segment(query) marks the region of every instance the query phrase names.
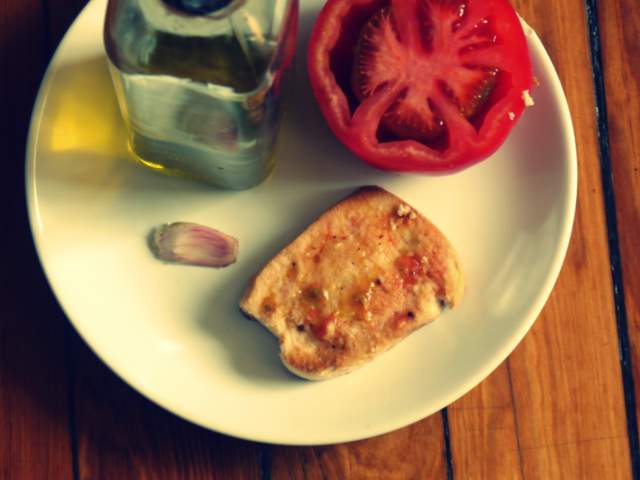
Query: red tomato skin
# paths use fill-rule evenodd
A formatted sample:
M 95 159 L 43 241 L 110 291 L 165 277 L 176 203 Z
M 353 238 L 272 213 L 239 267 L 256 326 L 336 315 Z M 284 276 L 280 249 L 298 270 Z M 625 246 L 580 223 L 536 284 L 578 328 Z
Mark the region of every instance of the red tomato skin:
M 438 174 L 449 174 L 463 170 L 491 156 L 504 142 L 525 109 L 523 92 L 531 90 L 533 82 L 532 66 L 528 51 L 526 38 L 517 15 L 507 0 L 469 0 L 469 3 L 483 2 L 485 10 L 497 12 L 501 21 L 497 23 L 503 36 L 509 39 L 508 45 L 502 49 L 511 53 L 511 62 L 517 67 L 508 72 L 511 77 L 511 88 L 491 107 L 478 131 L 469 123 L 460 125 L 459 132 L 449 136 L 449 146 L 443 151 L 432 149 L 414 140 L 403 140 L 379 142 L 376 136 L 376 125 L 371 126 L 367 121 L 392 100 L 396 94 L 391 87 L 385 87 L 359 105 L 355 112 L 351 113 L 347 96 L 338 83 L 332 70 L 330 54 L 340 39 L 342 32 L 342 22 L 353 8 L 368 8 L 373 11 L 384 2 L 378 0 L 328 0 L 318 15 L 312 33 L 307 53 L 307 66 L 312 90 L 322 113 L 333 134 L 360 159 L 377 168 L 390 171 Z

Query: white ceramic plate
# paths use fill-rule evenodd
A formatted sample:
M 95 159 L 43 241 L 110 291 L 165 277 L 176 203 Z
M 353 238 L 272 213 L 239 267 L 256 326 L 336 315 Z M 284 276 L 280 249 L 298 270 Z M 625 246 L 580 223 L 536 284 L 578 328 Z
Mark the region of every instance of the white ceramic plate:
M 29 210 L 38 252 L 57 299 L 83 338 L 116 373 L 149 398 L 178 415 L 206 427 L 242 438 L 285 444 L 321 444 L 347 441 L 375 435 L 405 426 L 439 410 L 475 386 L 505 359 L 535 321 L 554 285 L 568 245 L 576 200 L 576 159 L 574 135 L 566 100 L 549 57 L 534 32 L 527 32 L 535 70 L 541 86 L 534 91 L 536 107 L 528 109 L 504 146 L 490 159 L 457 175 L 435 178 L 384 173 L 365 166 L 340 145 L 329 132 L 313 100 L 306 77 L 303 52 L 321 0 L 303 0 L 295 86 L 282 135 L 278 170 L 267 183 L 246 192 L 223 192 L 149 172 L 126 158 L 123 130 L 106 67 L 101 32 L 106 0 L 93 0 L 72 26 L 48 69 L 34 112 L 30 135 L 27 173 Z M 326 208 L 362 184 L 378 184 L 401 196 L 433 220 L 458 248 L 468 277 L 468 289 L 463 304 L 360 370 L 328 382 L 313 383 L 295 378 L 279 365 L 277 341 L 257 323 L 243 319 L 236 305 L 245 283 L 254 272 Z M 223 270 L 166 265 L 152 258 L 144 239 L 153 226 L 171 221 L 191 221 L 210 225 L 237 236 L 242 246 L 238 264 Z

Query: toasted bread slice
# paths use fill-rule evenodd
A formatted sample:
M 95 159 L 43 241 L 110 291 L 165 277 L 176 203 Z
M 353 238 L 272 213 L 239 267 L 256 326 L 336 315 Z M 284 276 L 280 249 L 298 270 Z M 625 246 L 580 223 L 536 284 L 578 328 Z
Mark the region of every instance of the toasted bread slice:
M 435 319 L 445 306 L 454 307 L 463 296 L 464 280 L 457 254 L 442 233 L 424 217 L 397 197 L 378 187 L 363 187 L 324 213 L 289 245 L 279 253 L 251 280 L 240 303 L 241 310 L 262 323 L 279 339 L 282 361 L 293 373 L 308 379 L 325 379 L 349 372 L 396 344 L 412 332 Z

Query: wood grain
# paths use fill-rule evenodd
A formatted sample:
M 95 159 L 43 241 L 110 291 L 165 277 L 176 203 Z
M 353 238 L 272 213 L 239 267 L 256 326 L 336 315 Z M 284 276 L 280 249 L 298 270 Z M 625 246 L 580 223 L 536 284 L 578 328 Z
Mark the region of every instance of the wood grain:
M 583 0 L 529 2 L 514 0 L 514 6 L 539 34 L 557 68 L 568 97 L 577 138 L 579 161 L 579 199 L 574 233 L 564 268 L 549 302 L 532 330 L 508 361 L 508 368 L 503 366 L 475 390 L 452 406 L 449 411 L 454 472 L 464 478 L 629 478 L 630 462 L 610 274 L 594 110 L 594 94 Z
M 615 190 L 616 212 L 623 273 L 625 300 L 635 389 L 636 409 L 640 398 L 640 256 L 640 150 L 640 19 L 637 2 L 632 0 L 599 2 L 599 22 L 602 45 L 603 70 L 605 83 L 612 171 Z
M 31 109 L 48 56 L 49 47 L 46 35 L 40 2 L 36 0 L 3 0 L 0 6 L 0 142 L 3 166 L 0 206 L 3 224 L 2 233 L 3 252 L 0 289 L 0 479 L 67 478 L 72 477 L 72 459 L 68 429 L 68 395 L 65 361 L 65 321 L 48 287 L 38 262 L 30 234 L 25 201 L 24 170 L 25 146 Z
M 272 465 L 271 476 L 274 480 L 283 480 L 287 479 L 304 480 L 344 479 L 357 480 L 398 480 L 441 479 L 447 478 L 444 450 L 444 438 L 441 414 L 435 414 L 420 422 L 395 432 L 366 440 L 338 445 L 318 447 L 272 447 L 270 452 Z
M 477 387 L 448 408 L 453 465 L 456 478 L 469 479 L 522 479 L 521 462 L 518 441 L 518 434 L 507 361 L 502 364 L 498 369 Z
M 167 479 L 194 480 L 198 479 L 249 480 L 260 478 L 260 450 L 257 444 L 230 438 L 195 426 L 154 405 L 121 381 L 98 359 L 78 337 L 74 335 L 76 426 L 77 432 L 79 467 L 79 478 L 88 480 Z
M 579 165 L 579 183 L 577 211 L 572 241 L 562 274 L 544 312 L 523 343 L 510 358 L 512 381 L 525 477 L 536 476 L 542 465 L 541 451 L 554 460 L 544 470 L 546 478 L 579 478 L 587 472 L 594 478 L 628 478 L 630 474 L 630 457 L 627 438 L 626 422 L 608 252 L 593 99 L 592 67 L 587 41 L 587 31 L 584 2 L 580 0 L 567 0 L 562 2 L 546 1 L 533 2 L 517 1 L 524 16 L 540 34 L 556 66 L 568 98 L 577 138 Z

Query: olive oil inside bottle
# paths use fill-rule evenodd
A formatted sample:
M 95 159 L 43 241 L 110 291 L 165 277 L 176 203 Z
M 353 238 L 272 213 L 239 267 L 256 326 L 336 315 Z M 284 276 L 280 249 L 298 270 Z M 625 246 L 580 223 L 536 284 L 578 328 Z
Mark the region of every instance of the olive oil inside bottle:
M 153 28 L 136 3 L 144 0 L 125 0 L 126 7 L 109 9 L 105 31 L 105 41 L 110 61 L 113 81 L 122 113 L 129 132 L 129 145 L 134 157 L 142 164 L 165 173 L 196 178 L 222 188 L 240 189 L 249 188 L 267 178 L 274 166 L 273 152 L 280 120 L 280 82 L 284 66 L 278 62 L 286 40 L 295 42 L 295 35 L 288 35 L 284 32 L 258 32 L 253 38 L 249 27 L 239 34 L 234 30 L 233 17 L 218 20 L 228 26 L 223 34 L 201 35 L 185 35 Z M 247 0 L 247 11 L 239 11 L 238 16 L 242 21 L 251 18 L 251 2 L 264 0 Z M 284 0 L 289 6 L 287 12 L 291 13 L 296 2 Z

